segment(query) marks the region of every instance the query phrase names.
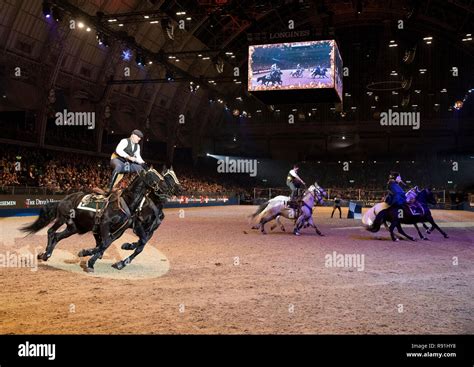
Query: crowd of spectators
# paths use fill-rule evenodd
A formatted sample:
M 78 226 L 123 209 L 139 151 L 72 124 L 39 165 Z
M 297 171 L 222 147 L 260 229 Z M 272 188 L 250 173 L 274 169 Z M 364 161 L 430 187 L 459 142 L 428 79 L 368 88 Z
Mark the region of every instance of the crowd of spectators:
M 78 154 L 34 149 L 35 148 L 13 147 L 3 146 L 1 150 L 0 167 L 0 187 L 11 186 L 44 188 L 51 192 L 58 193 L 66 193 L 76 190 L 89 190 L 96 186 L 99 187 L 104 187 L 107 183 L 109 171 L 107 159 Z
M 111 176 L 111 171 L 108 158 L 56 151 L 42 150 L 30 148 L 3 146 L 0 150 L 0 190 L 10 186 L 19 187 L 36 187 L 43 188 L 52 193 L 68 193 L 81 190 L 90 191 L 95 187 L 106 188 Z M 174 167 L 177 175 L 186 194 L 214 195 L 235 194 L 249 196 L 255 184 L 254 180 L 249 179 L 248 175 L 235 175 L 231 178 L 208 169 L 203 173 L 202 169 L 189 166 Z M 126 175 L 120 183 L 121 187 L 126 187 L 133 175 Z
M 0 190 L 8 193 L 8 187 L 37 188 L 48 192 L 61 194 L 79 191 L 89 191 L 96 187 L 106 189 L 111 175 L 108 157 L 17 146 L 3 145 L 0 149 Z M 402 162 L 396 165 L 379 162 L 349 162 L 348 170 L 343 170 L 340 163 L 302 164 L 300 171 L 303 178 L 313 177 L 330 192 L 330 199 L 336 195 L 345 200 L 380 201 L 385 192 L 388 173 L 392 168 L 402 173 L 402 177 L 409 186 L 430 187 L 440 190 L 451 187 L 445 184 L 452 181 L 454 186 L 462 176 L 466 180 L 472 171 L 472 161 L 459 162 L 459 171 L 451 170 L 453 164 L 452 160 L 431 162 L 432 166 L 424 162 Z M 192 196 L 201 195 L 239 195 L 242 200 L 249 200 L 253 198 L 254 188 L 282 187 L 282 193 L 289 191 L 280 179 L 278 184 L 245 174 L 226 174 L 218 173 L 214 166 L 195 166 L 177 163 L 174 168 L 186 195 Z M 127 175 L 119 185 L 126 187 L 134 175 Z M 433 174 L 433 172 L 447 172 L 442 176 Z

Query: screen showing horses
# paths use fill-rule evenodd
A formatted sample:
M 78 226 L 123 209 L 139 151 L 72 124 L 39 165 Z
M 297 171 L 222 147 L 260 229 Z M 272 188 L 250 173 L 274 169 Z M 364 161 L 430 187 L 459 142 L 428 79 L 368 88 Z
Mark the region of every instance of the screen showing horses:
M 336 42 L 332 39 L 322 41 L 313 41 L 257 45 L 249 46 L 249 58 L 248 91 L 317 89 L 335 88 L 340 97 L 342 97 L 342 60 Z

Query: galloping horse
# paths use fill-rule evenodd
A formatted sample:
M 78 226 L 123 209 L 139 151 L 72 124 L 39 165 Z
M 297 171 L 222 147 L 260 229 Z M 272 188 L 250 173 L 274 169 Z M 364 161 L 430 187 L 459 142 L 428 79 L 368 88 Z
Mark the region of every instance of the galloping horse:
M 270 74 L 262 76 L 257 78 L 257 82 L 261 82 L 262 84 L 267 85 L 270 83 L 273 85 L 277 84 L 281 85 L 282 83 L 281 77 L 282 73 L 280 70 L 275 70 L 270 73 Z
M 262 76 L 257 78 L 257 83 L 260 82 L 261 82 L 262 86 L 263 84 L 267 85 L 270 81 L 270 76 L 264 75 Z
M 394 234 L 394 229 L 397 228 L 398 232 L 410 240 L 414 241 L 415 239 L 404 232 L 400 224 L 413 224 L 417 230 L 420 238 L 425 239 L 419 230 L 417 223 L 429 222 L 433 227 L 428 231 L 430 232 L 436 228 L 446 239 L 449 236 L 435 223 L 430 210 L 427 204 L 436 204 L 436 201 L 432 192 L 428 188 L 420 191 L 416 191 L 416 200 L 419 204 L 422 212 L 414 216 L 407 203 L 401 208 L 392 207 L 384 208 L 379 212 L 378 216 L 375 220 L 371 219 L 370 211 L 364 215 L 363 222 L 364 224 L 368 225 L 367 230 L 374 232 L 378 232 L 382 223 L 388 222 L 392 223 L 389 227 L 390 234 L 393 241 L 398 241 Z M 380 209 L 382 204 L 376 204 L 371 210 L 378 206 Z
M 296 210 L 287 206 L 287 202 L 291 199 L 287 196 L 280 195 L 271 199 L 260 205 L 256 212 L 250 216 L 253 219 L 257 218 L 258 224 L 251 228 L 257 229 L 260 228 L 262 234 L 266 234 L 264 227 L 266 223 L 276 218 L 279 223 L 279 217 L 282 216 L 289 219 L 295 219 L 296 214 Z M 312 215 L 312 209 L 316 202 L 321 204 L 326 194 L 323 188 L 316 183 L 306 190 L 303 195 L 301 211 L 296 221 L 294 231 L 294 235 L 300 235 L 299 229 L 307 222 L 312 227 L 313 227 L 318 235 L 322 235 L 322 234 L 313 222 Z
M 111 266 L 117 269 L 121 270 L 131 262 L 136 256 L 142 252 L 147 243 L 161 224 L 164 219 L 163 206 L 170 195 L 176 195 L 180 194 L 182 190 L 179 182 L 171 166 L 163 175 L 165 185 L 162 185 L 161 191 L 154 190 L 145 196 L 144 202 L 137 212 L 131 225 L 135 234 L 139 237 L 139 241 L 132 243 L 125 243 L 120 247 L 125 250 L 135 250 L 130 256 L 117 262 Z
M 147 193 L 153 190 L 159 190 L 164 181 L 163 177 L 153 168 L 147 168 L 138 174 L 127 188 L 123 190 L 122 194 L 114 193 L 108 198 L 109 203 L 103 211 L 98 229 L 94 234 L 98 250 L 88 261 L 85 271 L 94 272 L 94 265 L 97 260 L 110 245 L 114 241 L 121 236 L 126 229 L 132 224 L 134 214 Z M 88 210 L 82 210 L 77 208 L 86 195 L 83 191 L 68 195 L 59 202 L 49 203 L 41 208 L 39 216 L 36 221 L 20 229 L 29 234 L 35 233 L 54 221 L 53 225 L 48 229 L 48 242 L 45 252 L 38 255 L 38 259 L 46 261 L 50 258 L 58 242 L 74 234 L 84 234 L 93 230 L 97 212 Z M 67 227 L 61 232 L 55 233 L 64 223 Z
M 311 77 L 314 79 L 317 75 L 320 78 L 326 77 L 327 68 L 324 67 L 320 68 L 319 66 L 313 69 L 312 70 Z

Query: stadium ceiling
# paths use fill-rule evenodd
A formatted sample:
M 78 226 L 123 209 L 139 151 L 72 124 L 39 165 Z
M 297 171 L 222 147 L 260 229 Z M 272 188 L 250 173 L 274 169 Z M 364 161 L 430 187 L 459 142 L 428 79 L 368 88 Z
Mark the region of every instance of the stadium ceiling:
M 296 22 L 295 29 L 313 28 L 316 34 L 324 35 L 332 28 L 337 31 L 342 28 L 375 25 L 386 19 L 412 21 L 416 26 L 430 30 L 439 30 L 447 34 L 459 36 L 474 29 L 474 3 L 469 0 L 388 0 L 384 1 L 376 0 L 279 0 L 273 1 L 198 0 L 200 6 L 196 8 L 196 1 L 165 1 L 161 7 L 171 14 L 181 13 L 187 10 L 192 17 L 199 19 L 198 25 L 193 31 L 193 35 L 200 40 L 210 48 L 244 50 L 248 44 L 247 33 L 271 31 L 280 32 L 288 30 L 288 20 L 292 19 Z
M 214 67 L 218 60 L 233 67 L 238 66 L 245 69 L 249 34 L 265 32 L 282 32 L 288 30 L 288 20 L 295 20 L 295 30 L 310 29 L 315 37 L 335 36 L 346 29 L 357 30 L 372 26 L 380 26 L 381 21 L 388 20 L 396 21 L 402 18 L 415 32 L 435 32 L 460 44 L 468 55 L 474 57 L 473 42 L 461 43 L 462 36 L 474 28 L 474 3 L 469 0 L 322 0 L 259 0 L 255 1 L 247 0 L 157 0 L 118 2 L 107 2 L 68 0 L 51 1 L 75 16 L 87 17 L 97 29 L 126 43 L 131 47 L 149 55 L 156 61 L 179 76 L 197 82 L 200 76 L 218 80 L 220 75 L 215 72 Z M 157 46 L 152 33 L 147 34 L 149 23 L 160 23 L 165 33 L 167 23 L 174 26 L 173 39 L 167 37 L 165 42 Z M 218 90 L 237 93 L 242 89 L 242 85 L 235 85 L 232 89 L 227 85 L 223 88 L 212 86 Z M 177 64 L 176 59 L 189 60 L 192 65 Z M 211 59 L 207 66 L 198 63 L 203 60 Z M 185 23 L 185 31 L 180 31 L 179 22 Z M 225 77 L 229 77 L 231 68 L 227 67 Z M 229 56 L 224 52 L 233 52 Z

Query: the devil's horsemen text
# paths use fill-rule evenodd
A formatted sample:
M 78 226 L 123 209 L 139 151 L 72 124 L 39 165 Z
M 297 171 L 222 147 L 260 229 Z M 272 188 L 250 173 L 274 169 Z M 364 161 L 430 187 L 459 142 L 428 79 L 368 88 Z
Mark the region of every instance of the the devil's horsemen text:
M 28 207 L 29 206 L 41 206 L 45 205 L 49 203 L 55 202 L 59 202 L 59 200 L 54 200 L 56 199 L 49 198 L 42 200 L 37 198 L 35 199 L 28 199 L 28 197 L 25 201 L 25 205 Z

